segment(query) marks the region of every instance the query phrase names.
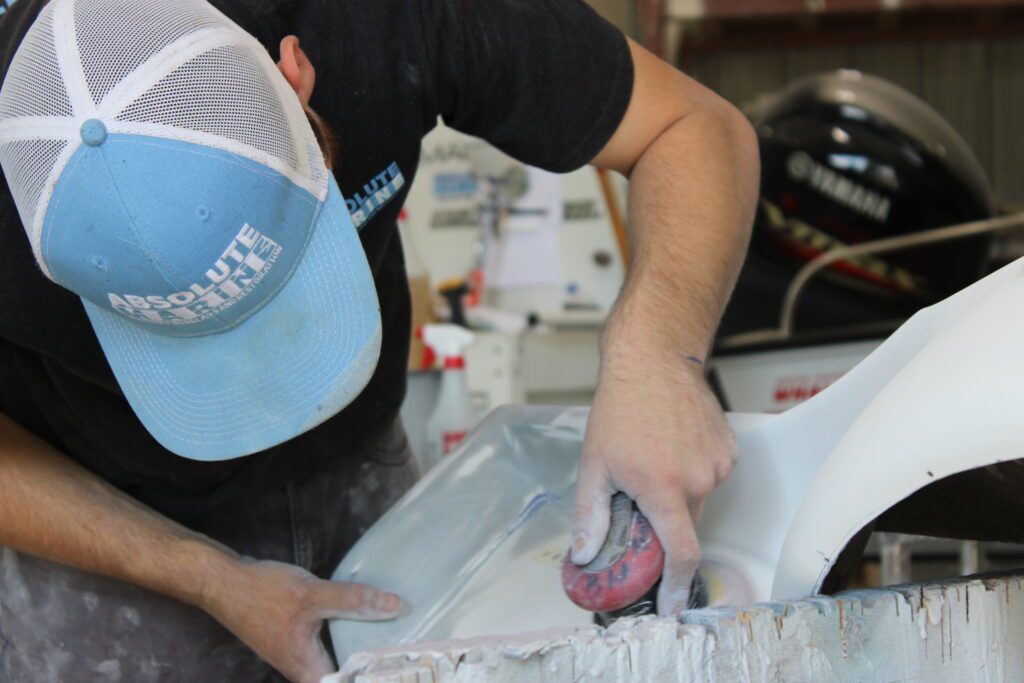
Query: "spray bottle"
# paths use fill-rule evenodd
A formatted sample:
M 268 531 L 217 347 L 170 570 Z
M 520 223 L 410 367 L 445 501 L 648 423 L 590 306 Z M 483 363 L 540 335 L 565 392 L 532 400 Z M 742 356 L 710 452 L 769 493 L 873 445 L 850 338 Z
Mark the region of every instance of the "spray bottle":
M 430 324 L 423 327 L 423 341 L 440 357 L 443 364 L 443 372 L 436 406 L 426 423 L 427 456 L 424 463 L 425 470 L 431 468 L 454 449 L 476 423 L 476 416 L 471 402 L 465 370 L 464 351 L 474 341 L 475 336 L 463 327 L 450 324 Z

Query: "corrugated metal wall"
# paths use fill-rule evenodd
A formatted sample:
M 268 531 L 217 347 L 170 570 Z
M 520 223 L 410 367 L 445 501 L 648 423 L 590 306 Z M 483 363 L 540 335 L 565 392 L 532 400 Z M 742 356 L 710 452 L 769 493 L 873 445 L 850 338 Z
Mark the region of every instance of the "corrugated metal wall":
M 1007 41 L 942 42 L 912 45 L 871 45 L 848 47 L 806 48 L 697 56 L 688 71 L 695 77 L 737 105 L 745 105 L 761 94 L 772 91 L 801 76 L 833 68 L 855 68 L 891 80 L 921 97 L 939 111 L 960 132 L 975 151 L 986 170 L 1001 202 L 1024 206 L 1024 40 Z

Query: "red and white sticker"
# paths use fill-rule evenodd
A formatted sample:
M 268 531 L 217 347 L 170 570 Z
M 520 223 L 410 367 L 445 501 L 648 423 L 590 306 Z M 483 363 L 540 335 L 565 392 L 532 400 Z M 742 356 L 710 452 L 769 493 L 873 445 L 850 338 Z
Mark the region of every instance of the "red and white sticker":
M 792 376 L 781 377 L 776 380 L 773 396 L 774 406 L 780 411 L 806 401 L 821 392 L 841 377 L 844 372 L 832 372 L 814 375 Z

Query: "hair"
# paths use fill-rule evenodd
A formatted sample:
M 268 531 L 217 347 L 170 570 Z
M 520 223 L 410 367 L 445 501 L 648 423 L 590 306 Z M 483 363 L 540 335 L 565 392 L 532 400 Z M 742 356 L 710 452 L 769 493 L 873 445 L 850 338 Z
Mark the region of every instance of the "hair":
M 303 109 L 311 126 L 318 144 L 323 154 L 326 165 L 328 169 L 333 170 L 334 165 L 338 158 L 338 145 L 337 136 L 328 124 L 313 110 L 308 105 L 304 105 Z

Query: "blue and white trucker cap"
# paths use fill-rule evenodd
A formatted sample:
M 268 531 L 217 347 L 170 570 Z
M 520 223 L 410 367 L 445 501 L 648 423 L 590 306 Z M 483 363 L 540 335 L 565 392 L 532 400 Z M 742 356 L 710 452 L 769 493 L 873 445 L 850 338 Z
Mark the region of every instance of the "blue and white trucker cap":
M 80 296 L 107 358 L 129 403 L 149 432 L 171 452 L 197 460 L 224 460 L 267 449 L 314 427 L 341 410 L 361 392 L 376 366 L 382 329 L 376 291 L 361 243 L 300 103 L 263 46 L 204 0 L 51 0 L 20 44 L 0 92 L 0 161 L 39 266 L 50 279 Z

